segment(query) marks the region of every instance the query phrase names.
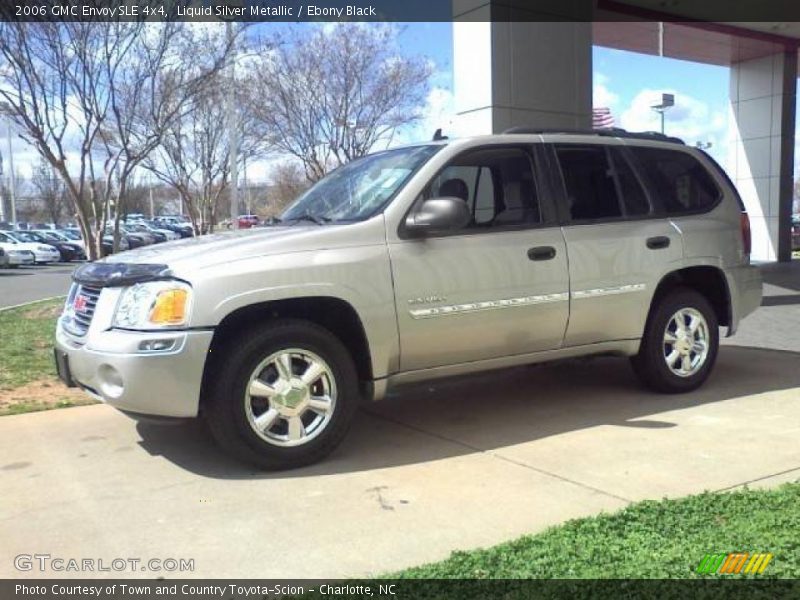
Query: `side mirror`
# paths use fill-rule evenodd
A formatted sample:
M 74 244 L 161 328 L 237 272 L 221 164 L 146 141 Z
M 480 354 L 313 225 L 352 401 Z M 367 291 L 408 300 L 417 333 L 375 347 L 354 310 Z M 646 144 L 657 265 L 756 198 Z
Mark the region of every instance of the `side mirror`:
M 405 224 L 406 229 L 415 235 L 424 235 L 442 233 L 461 229 L 470 223 L 472 217 L 466 202 L 458 197 L 442 197 L 429 199 L 423 202 L 421 206 L 407 217 Z

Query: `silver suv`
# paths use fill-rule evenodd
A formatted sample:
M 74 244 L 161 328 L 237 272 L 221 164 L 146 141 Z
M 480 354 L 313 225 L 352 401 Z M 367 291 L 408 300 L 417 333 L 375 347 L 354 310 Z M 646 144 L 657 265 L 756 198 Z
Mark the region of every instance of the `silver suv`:
M 64 381 L 131 415 L 205 418 L 219 444 L 239 458 L 269 469 L 296 467 L 321 459 L 342 440 L 362 396 L 376 400 L 401 383 L 578 356 L 608 354 L 630 357 L 635 374 L 656 392 L 689 392 L 704 383 L 716 361 L 720 326 L 733 335 L 740 320 L 760 304 L 762 279 L 750 262 L 749 221 L 734 186 L 711 157 L 672 138 L 617 130 L 563 133 L 515 129 L 505 134 L 415 145 L 372 154 L 337 169 L 304 194 L 268 227 L 183 240 L 124 253 L 79 268 L 57 329 L 56 362 Z

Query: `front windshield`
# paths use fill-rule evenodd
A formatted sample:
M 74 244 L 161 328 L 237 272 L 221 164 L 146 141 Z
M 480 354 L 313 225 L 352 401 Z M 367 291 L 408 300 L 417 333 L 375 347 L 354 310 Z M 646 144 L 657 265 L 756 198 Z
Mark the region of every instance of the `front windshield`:
M 359 158 L 331 172 L 293 203 L 279 218 L 283 221 L 303 219 L 325 221 L 355 221 L 367 218 L 379 211 L 407 181 L 412 174 L 440 149 L 441 145 L 423 145 L 386 151 Z

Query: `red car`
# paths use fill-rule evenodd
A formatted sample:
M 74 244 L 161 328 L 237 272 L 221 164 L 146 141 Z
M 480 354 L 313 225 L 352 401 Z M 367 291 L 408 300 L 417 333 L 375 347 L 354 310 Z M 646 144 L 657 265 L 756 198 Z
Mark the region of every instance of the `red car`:
M 257 216 L 253 215 L 240 215 L 238 218 L 238 229 L 246 229 L 250 228 L 259 224 L 259 220 Z

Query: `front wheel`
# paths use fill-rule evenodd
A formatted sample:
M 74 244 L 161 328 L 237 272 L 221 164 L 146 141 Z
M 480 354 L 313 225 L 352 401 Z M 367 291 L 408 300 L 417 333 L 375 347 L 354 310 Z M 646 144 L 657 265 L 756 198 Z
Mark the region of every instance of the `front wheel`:
M 272 321 L 237 339 L 236 344 L 218 350 L 219 357 L 207 380 L 206 418 L 212 433 L 220 446 L 236 457 L 269 470 L 293 468 L 313 463 L 323 458 L 337 446 L 347 431 L 359 402 L 359 392 L 356 370 L 349 352 L 335 336 L 325 329 L 309 322 L 297 320 Z
M 715 362 L 719 345 L 718 321 L 714 310 L 704 296 L 690 288 L 679 288 L 664 296 L 653 309 L 648 321 L 638 354 L 631 360 L 636 375 L 650 388 L 663 393 L 681 393 L 696 389 L 707 379 Z

